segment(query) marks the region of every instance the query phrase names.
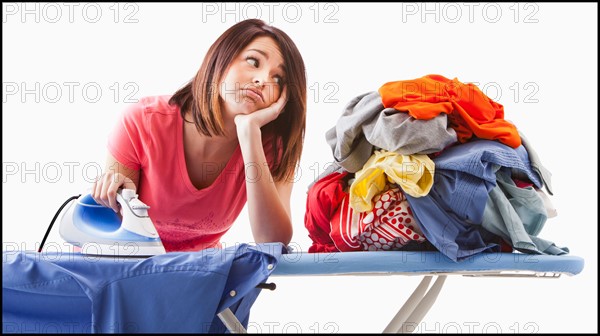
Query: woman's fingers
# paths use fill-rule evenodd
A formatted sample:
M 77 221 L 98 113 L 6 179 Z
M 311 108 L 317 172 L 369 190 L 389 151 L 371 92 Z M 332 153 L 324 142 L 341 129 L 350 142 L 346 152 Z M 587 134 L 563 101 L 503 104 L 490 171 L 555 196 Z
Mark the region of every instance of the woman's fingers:
M 90 194 L 92 198 L 93 198 L 96 203 L 100 202 L 99 201 L 97 197 L 96 190 L 97 190 L 99 186 L 98 185 L 98 178 L 96 178 L 96 179 L 92 185 L 91 193 Z
M 131 189 L 136 190 L 136 186 L 131 179 L 121 174 L 106 173 L 99 178 L 93 185 L 92 190 L 92 197 L 100 205 L 111 208 L 114 211 L 118 213 L 120 210 L 120 206 L 117 201 L 116 198 L 117 191 L 122 188 Z
M 103 196 L 103 191 L 105 184 L 105 175 L 100 175 L 94 183 L 92 192 L 91 196 L 98 204 L 103 206 L 107 206 L 107 202 L 106 201 L 105 196 Z
M 283 110 L 287 102 L 287 86 L 284 86 L 279 98 L 277 100 L 267 107 L 257 110 L 250 114 L 239 114 L 234 117 L 234 121 L 238 130 L 238 135 L 249 127 L 253 127 L 257 126 L 260 128 L 272 121 L 278 118 L 280 114 Z
M 116 199 L 116 195 L 119 188 L 122 184 L 122 182 L 119 177 L 120 174 L 116 174 L 107 182 L 106 194 L 108 205 L 111 208 L 117 213 L 119 212 L 119 205 Z

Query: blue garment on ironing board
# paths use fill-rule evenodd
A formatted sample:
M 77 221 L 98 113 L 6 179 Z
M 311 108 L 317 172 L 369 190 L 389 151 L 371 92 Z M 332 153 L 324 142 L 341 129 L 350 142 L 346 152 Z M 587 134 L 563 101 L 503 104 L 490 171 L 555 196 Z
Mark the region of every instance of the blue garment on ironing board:
M 475 140 L 447 148 L 439 156 L 434 158 L 435 168 L 434 183 L 428 195 L 416 198 L 406 194 L 410 207 L 426 238 L 441 252 L 454 261 L 485 251 L 499 250 L 496 244 L 486 242 L 479 230 L 490 191 L 496 186 L 496 171 L 501 168 L 513 175 L 528 179 L 540 189 L 543 185 L 539 176 L 531 167 L 527 152 L 522 145 L 515 149 L 495 141 L 487 140 Z
M 168 332 L 187 333 L 222 333 L 227 330 L 216 314 L 229 307 L 243 325 L 247 327 L 250 308 L 261 291 L 255 286 L 267 280 L 284 250 L 283 244 L 271 243 L 253 246 L 242 244 L 222 249 L 209 249 L 197 252 L 173 252 L 144 259 L 107 256 L 101 257 L 70 253 L 47 253 L 3 251 L 3 333 L 164 333 Z

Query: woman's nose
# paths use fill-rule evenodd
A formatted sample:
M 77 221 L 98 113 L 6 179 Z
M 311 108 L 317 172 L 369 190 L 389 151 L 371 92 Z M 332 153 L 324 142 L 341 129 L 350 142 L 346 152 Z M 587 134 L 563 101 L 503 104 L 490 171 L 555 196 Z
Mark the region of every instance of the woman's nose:
M 268 71 L 256 71 L 253 76 L 253 81 L 252 81 L 254 85 L 261 87 L 265 86 L 268 82 L 269 75 Z
M 264 81 L 257 77 L 255 77 L 253 81 L 253 84 L 257 86 L 262 86 L 264 82 Z

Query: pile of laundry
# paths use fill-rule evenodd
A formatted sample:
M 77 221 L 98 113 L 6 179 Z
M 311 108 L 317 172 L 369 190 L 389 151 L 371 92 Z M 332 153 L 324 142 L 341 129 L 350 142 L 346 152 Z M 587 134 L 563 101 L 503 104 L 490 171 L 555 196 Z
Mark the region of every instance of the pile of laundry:
M 533 147 L 514 124 L 504 119 L 504 106 L 488 98 L 477 86 L 439 75 L 428 75 L 417 79 L 387 82 L 376 91 L 359 95 L 348 103 L 335 126 L 326 133 L 327 143 L 331 146 L 334 164 L 308 187 L 305 224 L 313 243 L 308 252 L 420 250 L 436 250 L 456 261 L 481 252 L 516 251 L 525 253 L 559 255 L 569 253 L 568 248 L 556 246 L 553 242 L 540 238 L 539 234 L 548 219 L 557 216 L 556 211 L 544 189 L 552 196 L 551 174 L 543 165 Z

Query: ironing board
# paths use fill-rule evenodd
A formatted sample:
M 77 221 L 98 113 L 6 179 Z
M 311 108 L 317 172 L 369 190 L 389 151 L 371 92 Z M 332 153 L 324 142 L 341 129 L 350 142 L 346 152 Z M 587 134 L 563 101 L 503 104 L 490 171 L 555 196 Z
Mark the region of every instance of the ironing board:
M 455 263 L 440 252 L 422 251 L 386 251 L 366 252 L 300 253 L 283 254 L 275 270 L 272 277 L 298 276 L 333 276 L 356 275 L 406 275 L 423 276 L 421 282 L 385 328 L 383 333 L 401 333 L 412 332 L 425 316 L 434 303 L 442 288 L 447 276 L 452 275 L 475 277 L 522 277 L 557 278 L 563 275 L 573 276 L 580 273 L 584 266 L 584 260 L 578 256 L 564 255 L 558 256 L 515 253 L 480 253 Z M 435 282 L 429 287 L 435 276 Z
M 455 263 L 439 252 L 420 252 L 402 251 L 315 253 L 298 252 L 286 254 L 282 244 L 260 244 L 252 247 L 244 244 L 218 252 L 214 250 L 189 253 L 171 253 L 146 259 L 132 258 L 102 258 L 60 253 L 3 252 L 3 332 L 11 333 L 30 332 L 203 332 L 217 333 L 226 331 L 244 333 L 248 323 L 249 311 L 268 277 L 368 275 L 411 275 L 424 277 L 420 284 L 384 330 L 384 332 L 412 332 L 434 303 L 448 275 L 557 278 L 564 274 L 575 275 L 581 272 L 584 266 L 583 258 L 568 255 L 556 256 L 509 253 L 481 253 Z M 121 284 L 105 280 L 114 273 L 126 275 L 127 282 L 151 274 L 172 274 L 165 280 L 143 281 Z M 160 302 L 172 303 L 167 310 Z M 437 278 L 429 289 L 433 277 Z

